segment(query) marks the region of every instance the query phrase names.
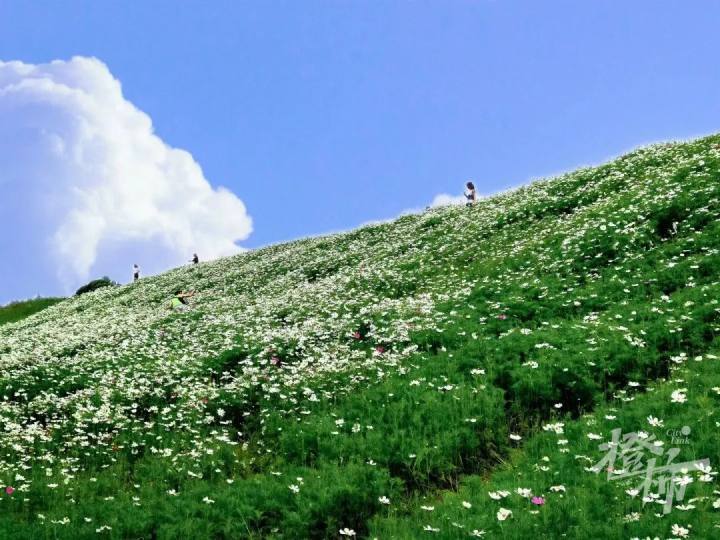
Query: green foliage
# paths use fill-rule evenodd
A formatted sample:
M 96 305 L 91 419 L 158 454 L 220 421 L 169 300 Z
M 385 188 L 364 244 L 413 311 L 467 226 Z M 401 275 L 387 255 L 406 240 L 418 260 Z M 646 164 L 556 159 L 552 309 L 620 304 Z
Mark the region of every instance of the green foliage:
M 0 325 L 19 321 L 60 302 L 64 299 L 62 298 L 38 298 L 30 300 L 13 302 L 5 306 L 0 307 Z
M 117 286 L 118 284 L 110 279 L 109 277 L 105 276 L 98 279 L 93 280 L 82 286 L 76 291 L 75 296 L 80 296 L 80 295 L 94 291 L 104 287 Z
M 0 532 L 12 538 L 337 538 L 341 533 L 373 538 L 453 538 L 645 538 L 678 536 L 671 525 L 691 526 L 693 537 L 710 538 L 718 525 L 714 474 L 689 473 L 688 505 L 659 520 L 657 506 L 628 495 L 630 483 L 616 483 L 589 471 L 614 428 L 649 432 L 670 447 L 666 429 L 691 426 L 693 438 L 680 457 L 720 459 L 716 439 L 720 376 L 717 335 L 720 331 L 720 155 L 717 137 L 642 149 L 600 167 L 585 169 L 465 206 L 437 209 L 345 234 L 275 246 L 197 267 L 182 268 L 127 287 L 110 287 L 95 295 L 81 296 L 0 333 L 0 424 L 6 436 L 0 443 L 0 482 L 19 489 L 3 496 Z M 191 311 L 169 314 L 161 307 L 176 288 L 196 290 Z M 545 505 L 533 505 L 526 493 L 544 496 Z M 506 521 L 496 518 L 501 506 L 514 512 Z

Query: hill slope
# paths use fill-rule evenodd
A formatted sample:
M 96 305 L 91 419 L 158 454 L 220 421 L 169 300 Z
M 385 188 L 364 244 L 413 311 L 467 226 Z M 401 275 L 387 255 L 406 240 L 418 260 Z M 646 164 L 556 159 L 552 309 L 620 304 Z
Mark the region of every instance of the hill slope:
M 691 426 L 696 437 L 678 459 L 720 458 L 712 437 L 719 396 L 708 383 L 720 380 L 716 361 L 720 254 L 720 137 L 691 142 L 651 146 L 602 166 L 585 169 L 484 200 L 475 206 L 437 209 L 344 234 L 289 243 L 206 264 L 182 268 L 125 287 L 104 289 L 65 301 L 24 320 L 0 327 L 0 483 L 16 490 L 3 496 L 0 530 L 17 538 L 111 537 L 116 538 L 332 538 L 350 536 L 462 538 L 485 534 L 517 539 L 530 536 L 586 538 L 601 530 L 606 538 L 679 535 L 671 525 L 692 525 L 692 534 L 707 537 L 715 530 L 714 473 L 690 471 L 693 506 L 658 519 L 656 506 L 625 494 L 628 486 L 585 470 L 590 460 L 600 461 L 599 445 L 619 423 L 629 431 L 650 430 L 644 416 L 658 417 L 664 426 Z M 198 291 L 188 312 L 170 312 L 167 303 L 178 287 Z M 686 401 L 663 399 L 683 387 Z M 532 505 L 529 494 L 544 495 L 544 505 Z M 513 492 L 506 497 L 487 497 L 496 490 Z M 501 508 L 512 511 L 507 519 L 497 518 Z M 651 427 L 667 441 L 660 424 Z
M 64 298 L 38 298 L 24 301 L 13 302 L 4 306 L 0 307 L 0 325 L 16 322 L 60 302 Z

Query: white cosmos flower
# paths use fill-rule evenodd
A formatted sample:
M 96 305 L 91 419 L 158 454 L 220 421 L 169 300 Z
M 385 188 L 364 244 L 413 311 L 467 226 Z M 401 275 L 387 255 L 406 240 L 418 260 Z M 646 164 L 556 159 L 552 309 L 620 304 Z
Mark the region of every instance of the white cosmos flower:
M 671 397 L 671 402 L 676 403 L 684 403 L 687 401 L 687 397 L 685 393 L 688 390 L 685 388 L 681 389 L 679 389 L 672 392 Z
M 548 431 L 552 431 L 557 434 L 563 434 L 564 432 L 564 423 L 559 422 L 557 423 L 551 423 L 543 425 L 543 430 Z
M 686 486 L 693 482 L 693 480 L 690 476 L 686 475 L 682 475 L 684 476 L 673 478 L 674 483 L 675 483 L 681 486 Z

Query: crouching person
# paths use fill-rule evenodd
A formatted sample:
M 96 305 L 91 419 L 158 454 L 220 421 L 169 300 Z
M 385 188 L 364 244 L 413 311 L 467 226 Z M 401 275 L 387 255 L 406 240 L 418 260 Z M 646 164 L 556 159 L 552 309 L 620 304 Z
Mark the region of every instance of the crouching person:
M 186 311 L 190 308 L 189 304 L 188 299 L 194 295 L 194 292 L 185 292 L 178 290 L 174 295 L 170 303 L 170 308 L 174 311 Z

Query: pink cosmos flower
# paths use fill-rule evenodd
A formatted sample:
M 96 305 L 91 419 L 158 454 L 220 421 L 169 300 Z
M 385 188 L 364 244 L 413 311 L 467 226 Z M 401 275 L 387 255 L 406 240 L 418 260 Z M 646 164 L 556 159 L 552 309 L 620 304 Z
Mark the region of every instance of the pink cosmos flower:
M 543 505 L 545 504 L 545 500 L 543 497 L 537 496 L 535 496 L 531 498 L 531 500 L 532 504 L 537 505 Z
M 11 486 L 7 486 L 5 490 L 6 494 L 11 495 L 14 493 L 15 489 L 15 488 Z
M 507 317 L 507 315 L 503 313 L 501 313 L 496 317 L 501 320 L 505 320 Z
M 356 332 L 353 333 L 352 336 L 354 339 L 358 340 L 362 339 L 362 337 L 360 333 L 356 331 Z
M 377 346 L 375 349 L 377 353 L 381 354 L 385 352 L 385 348 L 382 346 Z

